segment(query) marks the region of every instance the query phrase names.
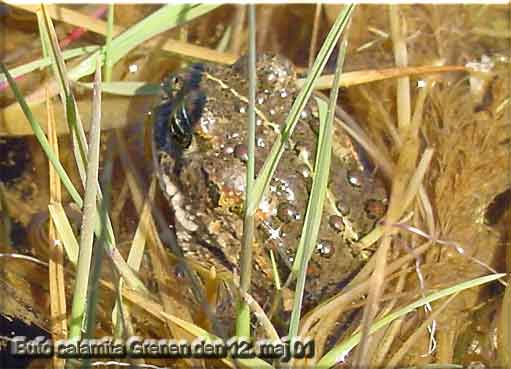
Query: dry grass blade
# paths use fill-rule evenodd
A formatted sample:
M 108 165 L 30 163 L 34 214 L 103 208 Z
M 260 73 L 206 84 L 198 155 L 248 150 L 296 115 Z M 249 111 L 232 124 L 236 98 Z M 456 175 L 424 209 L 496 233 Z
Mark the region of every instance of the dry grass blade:
M 348 87 L 389 79 L 406 77 L 416 75 L 422 75 L 451 72 L 468 72 L 471 70 L 462 66 L 430 66 L 406 67 L 364 70 L 343 73 L 338 83 L 338 87 Z M 315 87 L 316 90 L 323 90 L 332 88 L 333 84 L 334 75 L 324 75 L 319 77 Z M 304 79 L 297 80 L 297 86 L 302 87 L 306 81 Z
M 466 281 L 430 294 L 388 315 L 374 323 L 370 328 L 371 334 L 386 326 L 396 319 L 403 316 L 412 311 L 427 304 L 447 296 L 494 281 L 505 276 L 505 273 L 488 275 Z M 362 337 L 361 332 L 358 332 L 332 349 L 321 359 L 317 365 L 318 368 L 329 368 L 333 366 L 338 362 L 350 351 L 357 345 L 361 343 Z
M 99 62 L 98 64 L 95 79 L 94 100 L 93 107 L 95 107 L 91 127 L 89 143 L 87 172 L 80 242 L 76 280 L 73 295 L 72 312 L 70 326 L 70 338 L 77 339 L 81 338 L 81 333 L 86 307 L 86 299 L 92 255 L 92 251 L 94 236 L 94 228 L 96 221 L 96 203 L 98 184 L 101 119 L 101 70 Z
M 52 339 L 55 341 L 67 338 L 67 321 L 65 284 L 64 275 L 64 252 L 62 244 L 57 237 L 54 221 L 50 217 L 49 221 L 48 238 L 50 251 L 49 266 L 50 313 L 52 324 Z M 55 129 L 55 123 L 53 110 L 51 101 L 48 97 L 47 103 L 48 117 L 48 140 L 50 145 L 55 153 L 57 160 L 59 159 L 59 152 L 58 141 Z M 61 185 L 60 180 L 56 172 L 49 162 L 50 198 L 50 203 L 61 204 Z M 64 359 L 53 356 L 53 366 L 56 368 L 64 366 Z
M 310 69 L 313 65 L 317 48 L 318 36 L 319 29 L 322 11 L 322 4 L 317 2 L 316 6 L 313 25 L 313 29 L 311 37 L 311 44 L 309 50 L 309 55 L 308 68 Z M 320 84 L 321 76 L 317 83 Z
M 395 61 L 397 67 L 406 67 L 408 64 L 408 56 L 406 42 L 406 36 L 404 33 L 404 26 L 399 13 L 399 6 L 394 4 L 389 6 L 390 8 L 390 21 L 391 27 Z M 408 76 L 402 76 L 397 81 L 397 103 L 398 109 L 397 113 L 398 117 L 398 126 L 400 130 L 404 129 L 410 124 L 411 114 L 410 80 Z
M 243 30 L 245 23 L 247 6 L 243 4 L 236 5 L 236 13 L 235 17 L 231 26 L 232 30 L 231 35 L 232 35 L 231 40 L 231 44 L 230 49 L 233 55 L 239 55 L 241 49 L 242 41 Z
M 387 255 L 391 245 L 392 236 L 398 232 L 389 225 L 397 221 L 402 215 L 404 211 L 402 201 L 410 178 L 414 170 L 419 148 L 419 142 L 416 130 L 409 130 L 411 115 L 409 77 L 403 77 L 398 80 L 397 94 L 398 125 L 401 135 L 407 135 L 402 141 L 403 143 L 394 175 L 388 210 L 385 219 L 384 234 L 380 245 L 376 253 L 377 257 L 372 277 L 372 288 L 368 296 L 367 303 L 364 309 L 362 321 L 362 340 L 357 349 L 354 360 L 354 367 L 367 367 L 371 359 L 368 354 L 371 337 L 369 335 L 370 327 L 376 315 L 383 289 Z M 394 52 L 397 66 L 403 67 L 407 65 L 407 55 L 405 37 L 402 33 L 397 5 L 390 5 L 390 20 L 394 45 Z
M 411 178 L 409 185 L 403 197 L 403 208 L 408 208 L 419 193 L 422 183 L 431 162 L 434 151 L 435 150 L 431 148 L 427 148 L 424 152 L 417 166 L 417 169 Z
M 103 129 L 121 128 L 131 122 L 144 119 L 145 114 L 154 104 L 156 98 L 143 96 L 127 99 L 121 96 L 109 96 L 109 104 L 117 108 L 104 111 L 104 121 Z M 26 116 L 22 107 L 17 103 L 13 103 L 0 111 L 0 135 L 17 136 L 34 135 L 30 122 Z M 69 129 L 62 104 L 57 104 L 55 108 L 57 135 L 69 134 Z M 81 100 L 77 102 L 77 111 L 79 111 L 86 131 L 90 130 L 91 108 L 91 104 L 90 100 Z M 40 122 L 44 122 L 46 114 L 45 106 L 39 102 L 37 97 L 31 103 L 32 116 Z M 46 126 L 43 127 L 42 132 L 46 131 Z M 135 113 L 132 109 L 136 109 Z
M 382 367 L 386 356 L 390 350 L 395 339 L 398 337 L 403 325 L 405 321 L 405 317 L 400 317 L 390 323 L 388 328 L 379 332 L 375 333 L 375 335 L 378 339 L 379 345 L 373 349 L 370 366 L 372 367 Z M 379 312 L 378 317 L 383 317 L 390 313 L 394 308 L 403 292 L 408 276 L 410 272 L 406 273 L 407 268 L 400 273 L 394 287 L 389 287 L 393 289 L 389 294 L 390 302 L 385 305 L 381 312 Z M 382 296 L 382 304 L 386 297 L 386 296 Z
M 222 52 L 173 39 L 169 39 L 161 46 L 162 50 L 190 58 L 214 62 L 224 64 L 231 64 L 235 62 L 238 56 L 234 54 Z M 64 22 L 78 27 L 82 27 L 92 32 L 106 36 L 108 32 L 108 22 L 95 19 L 76 11 L 54 4 L 47 4 L 48 14 L 55 20 Z M 10 3 L 9 5 L 18 8 L 35 13 L 40 7 L 39 5 L 19 4 Z M 123 27 L 114 25 L 113 28 L 113 35 L 118 35 L 127 29 Z M 146 45 L 150 47 L 157 44 L 153 41 L 149 41 Z
M 69 128 L 72 135 L 73 142 L 72 146 L 76 164 L 84 187 L 86 186 L 86 175 L 85 171 L 88 166 L 88 149 L 84 131 L 79 114 L 77 112 L 77 104 L 70 86 L 69 78 L 59 45 L 56 33 L 51 20 L 46 9 L 45 5 L 41 5 L 44 17 L 44 26 L 42 31 L 50 41 L 53 61 L 56 71 L 57 80 L 60 81 L 62 101 Z M 110 219 L 102 205 L 103 197 L 96 178 L 96 188 L 95 192 L 97 199 L 96 206 L 96 210 L 99 215 L 95 219 L 94 230 L 99 239 L 104 234 L 104 244 L 108 251 L 111 258 L 121 274 L 128 282 L 132 286 L 143 290 L 146 288 L 134 272 L 129 268 L 117 249 L 115 245 L 115 237 Z M 91 119 L 91 124 L 96 121 L 98 112 L 97 111 L 98 107 L 93 103 L 93 113 Z M 94 59 L 96 62 L 96 70 L 98 63 L 101 67 L 101 59 Z
M 408 351 L 411 347 L 424 332 L 427 328 L 434 320 L 440 316 L 440 315 L 458 295 L 458 293 L 456 293 L 451 296 L 441 305 L 435 309 L 435 310 L 414 332 L 401 346 L 397 352 L 393 355 L 386 365 L 392 368 L 397 367 Z
M 321 304 L 305 316 L 301 325 L 299 336 L 303 337 L 310 336 L 315 327 L 319 327 L 322 325 L 315 325 L 326 318 L 335 317 L 334 322 L 349 307 L 351 303 L 364 296 L 370 288 L 371 281 L 368 275 L 362 280 L 357 276 L 359 282 L 352 285 L 350 284 L 347 289 L 342 291 L 335 296 Z M 415 249 L 415 255 L 406 254 L 389 265 L 385 272 L 386 278 L 399 271 L 416 257 L 426 252 L 430 247 L 430 242 L 420 246 Z M 374 256 L 368 263 L 369 268 L 374 262 Z M 329 331 L 332 327 L 322 327 Z

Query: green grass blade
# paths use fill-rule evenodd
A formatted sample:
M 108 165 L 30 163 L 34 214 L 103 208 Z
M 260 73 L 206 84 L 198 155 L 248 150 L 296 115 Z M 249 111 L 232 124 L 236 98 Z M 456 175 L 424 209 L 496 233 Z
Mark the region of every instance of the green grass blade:
M 80 238 L 80 246 L 78 260 L 77 271 L 73 296 L 69 336 L 72 339 L 80 339 L 85 317 L 85 312 L 87 310 L 87 289 L 89 281 L 94 237 L 94 231 L 96 220 L 96 202 L 98 186 L 99 160 L 101 128 L 101 69 L 98 63 L 95 79 L 95 85 L 93 97 L 93 111 L 90 134 L 88 157 L 88 162 L 83 214 Z
M 78 117 L 76 113 L 74 96 L 71 90 L 69 81 L 67 77 L 66 69 L 54 27 L 45 5 L 43 3 L 42 8 L 42 15 L 43 13 L 42 26 L 39 30 L 42 39 L 48 41 L 51 52 L 52 66 L 60 86 L 60 94 L 62 102 L 65 104 L 64 109 L 73 139 L 75 138 Z M 77 160 L 78 169 L 83 182 L 85 177 L 85 165 L 82 165 L 83 158 L 82 161 Z M 84 143 L 80 147 L 81 158 L 85 157 L 85 152 Z M 73 145 L 73 148 L 76 152 L 76 145 Z M 84 136 L 81 142 L 85 142 Z
M 317 240 L 323 212 L 324 202 L 326 195 L 330 170 L 332 147 L 333 125 L 339 89 L 334 87 L 330 93 L 330 100 L 328 105 L 322 100 L 316 97 L 320 116 L 320 125 L 312 186 L 299 245 L 296 254 L 292 270 L 294 274 L 298 273 L 298 278 L 293 303 L 293 307 L 291 316 L 288 336 L 292 339 L 296 336 L 298 331 L 305 285 L 306 275 L 309 260 L 314 250 Z M 335 82 L 339 81 L 341 76 L 346 50 L 346 42 L 340 41 L 335 77 Z
M 40 41 L 42 50 L 42 54 L 45 59 L 49 56 L 48 46 L 49 48 L 49 41 L 43 32 L 39 32 L 40 37 Z M 43 14 L 39 11 L 37 12 L 36 12 L 38 27 L 40 31 L 44 26 Z
M 97 319 L 97 307 L 99 306 L 101 289 L 99 287 L 106 254 L 105 252 L 108 248 L 105 239 L 107 235 L 105 232 L 107 229 L 103 227 L 102 232 L 97 239 L 97 244 L 93 254 L 92 269 L 87 299 L 91 301 L 88 305 L 87 316 L 85 331 L 85 338 L 94 338 Z M 105 195 L 102 200 L 100 205 L 102 210 L 98 212 L 102 218 L 99 221 L 100 224 L 106 223 L 108 214 L 111 207 L 112 185 L 113 159 L 115 148 L 109 144 L 104 162 L 103 167 L 101 185 L 104 189 Z M 83 365 L 88 364 L 84 361 Z
M 286 120 L 284 128 L 272 147 L 271 151 L 263 166 L 257 176 L 254 187 L 254 195 L 250 200 L 248 204 L 248 212 L 254 214 L 260 203 L 267 189 L 288 141 L 298 121 L 299 116 L 306 104 L 313 91 L 314 85 L 325 66 L 329 57 L 343 30 L 346 26 L 350 16 L 355 6 L 354 4 L 348 4 L 344 8 L 331 29 L 319 53 L 303 87 L 295 101 Z
M 487 283 L 494 281 L 505 276 L 505 272 L 500 274 L 494 274 L 476 278 L 430 294 L 390 314 L 374 323 L 369 330 L 371 334 L 386 326 L 395 320 L 406 315 L 410 312 L 427 304 L 455 293 Z M 329 368 L 333 366 L 359 343 L 361 338 L 361 332 L 358 332 L 335 347 L 322 357 L 317 364 L 316 368 Z
M 59 77 L 59 81 L 61 84 L 61 91 L 62 99 L 65 100 L 65 96 L 68 96 L 70 93 L 70 89 L 68 81 L 65 75 L 65 67 L 63 59 L 58 42 L 57 36 L 51 20 L 46 10 L 46 8 L 43 3 L 42 8 L 43 17 L 42 22 L 42 26 L 39 30 L 43 41 L 43 45 L 45 45 L 45 41 L 49 43 L 50 48 L 51 52 L 50 54 L 52 58 L 52 65 L 55 69 L 56 73 Z
M 54 203 L 48 205 L 49 212 L 58 234 L 60 240 L 62 241 L 64 249 L 68 258 L 74 266 L 77 264 L 79 246 L 68 218 L 63 207 L 61 203 Z
M 154 36 L 177 26 L 188 22 L 193 19 L 201 16 L 220 6 L 220 4 L 177 4 L 171 5 L 169 4 L 164 6 L 152 14 L 124 32 L 117 37 L 112 44 L 112 62 L 114 63 L 124 56 L 135 47 Z
M 222 5 L 219 4 L 202 4 L 198 5 L 182 4 L 169 5 L 169 4 L 164 6 L 127 30 L 112 40 L 110 58 L 112 64 L 114 64 L 132 50 L 150 38 L 158 34 L 178 26 L 207 13 Z M 92 55 L 81 63 L 69 73 L 69 77 L 74 80 L 78 80 L 83 77 L 92 73 L 95 67 L 96 59 L 104 53 L 104 47 L 93 55 Z M 100 61 L 104 64 L 104 59 Z
M 52 64 L 52 59 L 49 57 L 45 57 L 9 70 L 13 78 L 18 78 L 38 69 L 46 68 Z M 100 50 L 100 46 L 87 46 L 64 51 L 62 54 L 64 60 L 68 60 L 77 57 Z M 5 75 L 0 75 L 0 84 L 7 81 Z
M 298 276 L 294 296 L 288 336 L 291 338 L 295 337 L 298 331 L 302 303 L 305 284 L 307 267 L 309 259 L 307 250 L 314 248 L 317 238 L 321 221 L 325 196 L 327 188 L 331 157 L 331 139 L 332 123 L 329 124 L 326 112 L 328 108 L 326 102 L 318 100 L 320 126 L 320 132 L 318 140 L 318 148 L 312 186 L 307 208 L 300 240 L 293 266 L 292 273 Z M 329 137 L 324 136 L 329 133 Z

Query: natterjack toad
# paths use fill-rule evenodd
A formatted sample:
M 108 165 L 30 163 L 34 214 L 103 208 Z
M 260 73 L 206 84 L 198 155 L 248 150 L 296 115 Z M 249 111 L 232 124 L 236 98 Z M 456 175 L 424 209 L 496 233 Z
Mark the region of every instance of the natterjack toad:
M 185 254 L 207 265 L 223 266 L 238 275 L 242 233 L 242 221 L 247 155 L 246 138 L 247 134 L 248 86 L 245 70 L 246 58 L 231 66 L 208 65 L 196 64 L 171 76 L 162 84 L 163 96 L 162 103 L 154 110 L 154 157 L 161 186 L 175 213 L 175 227 L 178 241 Z M 334 292 L 354 270 L 360 267 L 363 258 L 352 247 L 353 243 L 373 228 L 384 207 L 386 193 L 380 181 L 366 172 L 360 163 L 349 139 L 337 124 L 334 131 L 333 148 L 329 186 L 316 249 L 309 264 L 305 298 L 306 303 L 317 302 Z M 271 297 L 275 279 L 269 252 L 274 254 L 280 278 L 284 279 L 289 273 L 300 237 L 311 184 L 319 122 L 316 102 L 312 99 L 301 115 L 289 146 L 282 157 L 267 194 L 263 199 L 258 212 L 254 249 L 254 268 L 252 293 L 259 299 Z M 278 56 L 262 55 L 257 61 L 256 130 L 256 173 L 260 169 L 274 142 L 297 95 L 295 71 L 290 62 Z

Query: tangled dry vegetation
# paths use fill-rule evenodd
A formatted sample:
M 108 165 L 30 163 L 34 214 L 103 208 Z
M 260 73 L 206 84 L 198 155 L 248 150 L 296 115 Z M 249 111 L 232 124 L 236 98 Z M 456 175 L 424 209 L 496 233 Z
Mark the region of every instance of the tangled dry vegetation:
M 356 140 L 371 153 L 376 153 L 375 161 L 391 193 L 387 215 L 373 234 L 378 241 L 366 244 L 370 260 L 357 276 L 335 297 L 308 312 L 300 324 L 300 335 L 314 337 L 318 345 L 315 359 L 301 364 L 314 365 L 336 344 L 366 325 L 434 291 L 494 272 L 510 272 L 511 174 L 510 28 L 507 6 L 426 5 L 410 6 L 363 5 L 356 8 L 349 31 L 349 43 L 345 72 L 396 68 L 398 78 L 356 83 L 342 89 L 339 104 L 367 135 Z M 144 151 L 143 117 L 154 98 L 104 95 L 103 116 L 106 128 L 122 127 L 122 131 L 104 130 L 101 163 L 115 162 L 111 178 L 111 218 L 121 254 L 126 257 L 133 244 L 147 242 L 146 252 L 140 259 L 140 276 L 149 291 L 145 295 L 125 288 L 127 332 L 149 337 L 193 338 L 196 333 L 181 323 L 188 320 L 210 332 L 213 324 L 185 291 L 168 287 L 182 282 L 169 269 L 176 259 L 164 245 L 169 241 L 159 233 L 146 196 L 162 201 L 146 165 L 136 164 L 150 159 Z M 2 214 L 11 226 L 1 228 L 0 287 L 5 292 L 0 314 L 37 326 L 60 337 L 66 329 L 65 319 L 49 314 L 55 296 L 69 305 L 74 271 L 68 260 L 53 266 L 60 280 L 49 279 L 48 205 L 50 201 L 47 159 L 27 128 L 17 126 L 22 118 L 10 92 L 4 91 L 0 127 L 2 154 L 21 162 L 7 167 L 2 157 L 2 171 L 25 166 L 20 175 L 2 184 Z M 377 367 L 401 367 L 432 363 L 510 365 L 503 346 L 509 339 L 510 300 L 504 297 L 507 286 L 494 282 L 431 303 L 431 311 L 416 309 L 375 333 L 348 358 L 348 362 Z M 182 61 L 161 49 L 169 37 L 207 48 L 223 47 L 206 57 L 218 62 L 231 62 L 246 49 L 245 13 L 241 7 L 228 5 L 133 51 L 113 68 L 113 80 L 158 82 L 164 73 L 179 66 Z M 287 55 L 303 72 L 308 67 L 310 47 L 321 43 L 338 11 L 338 6 L 324 5 L 318 17 L 314 5 L 259 5 L 257 30 L 258 50 Z M 38 43 L 37 22 L 32 13 L 2 5 L 6 12 L 2 19 L 14 41 L 7 36 L 3 59 L 9 68 L 41 56 L 29 48 L 17 56 L 14 42 Z M 106 263 L 101 273 L 96 336 L 112 335 L 112 309 L 116 300 L 116 276 L 110 263 Z M 18 82 L 30 100 L 44 99 L 45 90 L 30 88 L 41 83 L 50 95 L 57 90 L 43 73 L 33 73 Z M 155 10 L 154 6 L 122 5 L 116 13 L 115 26 L 127 27 Z M 433 74 L 399 75 L 402 68 L 433 65 L 472 67 L 466 70 Z M 58 142 L 61 160 L 77 184 L 79 177 L 71 153 L 71 140 L 63 135 Z M 209 301 L 214 302 L 223 277 L 201 270 Z M 78 105 L 85 126 L 90 119 L 90 92 L 77 87 Z M 57 99 L 52 100 L 56 132 L 62 133 L 66 124 Z M 66 215 L 79 225 L 81 210 L 66 204 Z M 89 31 L 78 43 L 101 43 L 103 38 Z M 70 25 L 64 20 L 56 23 L 58 36 L 65 37 Z M 47 104 L 39 104 L 33 110 L 45 123 Z M 29 156 L 21 155 L 12 132 L 24 134 L 21 147 Z M 181 367 L 208 366 L 200 360 L 182 360 Z M 164 360 L 139 360 L 136 364 L 170 365 Z M 30 255 L 39 262 L 6 256 L 13 253 Z M 87 14 L 91 6 L 71 8 L 79 14 Z M 288 28 L 293 24 L 301 25 L 292 35 Z M 42 360 L 31 363 L 34 368 L 46 365 Z M 62 204 L 70 202 L 66 193 L 62 191 Z M 137 70 L 130 73 L 128 66 L 137 64 Z M 110 170 L 104 163 L 103 172 Z

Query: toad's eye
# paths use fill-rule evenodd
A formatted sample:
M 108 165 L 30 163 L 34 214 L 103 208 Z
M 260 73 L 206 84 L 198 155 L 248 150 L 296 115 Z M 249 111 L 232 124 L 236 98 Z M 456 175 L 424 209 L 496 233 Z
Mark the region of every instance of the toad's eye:
M 201 90 L 196 89 L 186 95 L 180 100 L 174 102 L 171 113 L 169 117 L 169 128 L 172 139 L 177 144 L 183 149 L 189 148 L 193 135 L 193 128 L 200 118 L 202 114 L 206 101 L 206 97 Z
M 163 93 L 165 98 L 172 101 L 186 95 L 195 90 L 200 88 L 200 83 L 202 79 L 204 68 L 203 64 L 193 64 L 184 72 L 180 72 L 175 74 L 171 74 L 162 84 Z
M 182 74 L 178 75 L 173 75 L 170 77 L 169 86 L 170 97 L 175 98 L 180 94 L 184 94 L 187 93 L 186 88 L 186 80 L 187 76 Z
M 176 99 L 178 95 L 183 89 L 183 77 L 177 74 L 172 74 L 164 80 L 161 85 L 162 90 L 163 94 L 163 98 L 171 101 Z

